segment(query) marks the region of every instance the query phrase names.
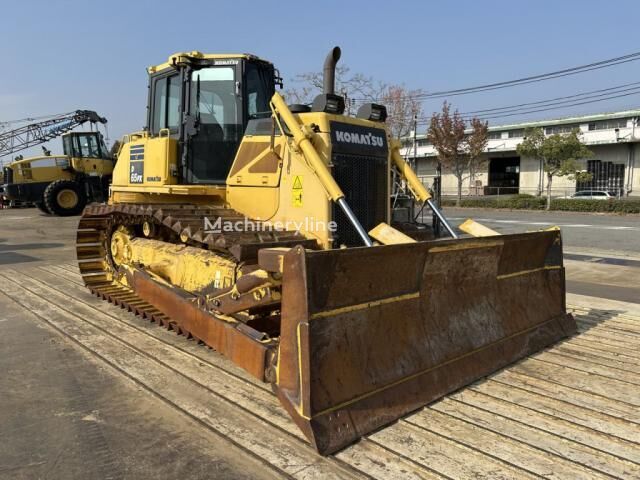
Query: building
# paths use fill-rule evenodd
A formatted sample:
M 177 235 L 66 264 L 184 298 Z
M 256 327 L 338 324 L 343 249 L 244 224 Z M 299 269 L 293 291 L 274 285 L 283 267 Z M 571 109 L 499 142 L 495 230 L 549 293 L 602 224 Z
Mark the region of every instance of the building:
M 619 196 L 640 196 L 640 157 L 640 128 L 640 109 L 617 112 L 489 127 L 489 139 L 485 154 L 487 160 L 471 186 L 468 178 L 463 184 L 463 194 L 491 195 L 515 193 L 537 194 L 546 188 L 546 179 L 540 161 L 530 158 L 520 157 L 515 148 L 521 143 L 528 128 L 542 127 L 546 134 L 565 133 L 577 128 L 582 132 L 582 140 L 594 154 L 593 158 L 582 161 L 584 170 L 593 174 L 591 182 L 579 184 L 565 177 L 554 177 L 552 185 L 552 195 L 557 196 L 569 195 L 581 190 L 594 189 L 610 191 Z M 413 137 L 403 139 L 403 153 L 409 159 L 413 159 L 419 176 L 427 186 L 431 185 L 436 174 L 437 156 L 435 149 L 426 139 L 426 135 L 417 135 L 417 154 L 414 159 Z M 444 196 L 457 194 L 457 178 L 452 174 L 443 169 L 442 186 Z

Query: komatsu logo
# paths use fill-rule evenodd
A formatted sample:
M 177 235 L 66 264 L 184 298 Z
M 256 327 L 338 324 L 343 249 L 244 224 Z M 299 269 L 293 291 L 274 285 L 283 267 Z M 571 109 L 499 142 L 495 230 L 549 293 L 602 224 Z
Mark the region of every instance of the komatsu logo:
M 387 157 L 388 151 L 386 132 L 384 128 L 378 128 L 342 122 L 331 121 L 330 125 L 332 145 L 332 152 L 335 154 L 342 154 L 361 155 L 379 157 Z
M 377 147 L 384 147 L 384 137 L 370 133 L 365 134 L 363 133 L 351 132 L 347 132 L 339 130 L 335 130 L 336 142 L 349 143 L 359 145 L 365 145 Z

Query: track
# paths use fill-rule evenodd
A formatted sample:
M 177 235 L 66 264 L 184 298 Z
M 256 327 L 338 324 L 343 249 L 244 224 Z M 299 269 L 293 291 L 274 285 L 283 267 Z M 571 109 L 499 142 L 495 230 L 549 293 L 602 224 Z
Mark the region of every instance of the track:
M 74 266 L 67 265 L 43 266 L 22 271 L 4 270 L 0 275 L 7 295 L 84 350 L 112 367 L 114 374 L 121 374 L 247 454 L 256 458 L 277 475 L 295 478 L 540 478 L 640 478 L 640 356 L 637 347 L 640 336 L 640 319 L 623 313 L 577 309 L 580 334 L 556 346 L 504 370 L 407 417 L 331 457 L 319 457 L 306 442 L 266 386 L 250 377 L 222 356 L 88 294 Z

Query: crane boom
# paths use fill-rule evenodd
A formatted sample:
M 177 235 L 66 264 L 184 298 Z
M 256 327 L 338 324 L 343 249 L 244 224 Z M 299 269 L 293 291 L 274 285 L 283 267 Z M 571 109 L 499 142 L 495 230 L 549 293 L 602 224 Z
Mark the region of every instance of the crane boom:
M 106 118 L 99 116 L 95 111 L 85 110 L 76 110 L 75 112 L 61 115 L 4 132 L 0 132 L 0 157 L 2 157 L 46 142 L 61 135 L 86 122 L 107 124 Z

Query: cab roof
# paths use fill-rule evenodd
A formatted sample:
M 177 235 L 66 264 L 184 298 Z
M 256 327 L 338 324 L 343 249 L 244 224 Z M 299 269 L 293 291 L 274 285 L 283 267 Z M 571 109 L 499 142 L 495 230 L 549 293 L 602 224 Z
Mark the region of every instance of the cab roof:
M 241 59 L 256 60 L 271 63 L 266 60 L 262 59 L 255 55 L 247 53 L 227 54 L 209 54 L 198 51 L 191 51 L 189 52 L 178 52 L 168 57 L 166 62 L 153 66 L 148 67 L 147 70 L 149 74 L 157 72 L 171 67 L 182 58 L 198 60 L 233 59 Z

